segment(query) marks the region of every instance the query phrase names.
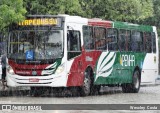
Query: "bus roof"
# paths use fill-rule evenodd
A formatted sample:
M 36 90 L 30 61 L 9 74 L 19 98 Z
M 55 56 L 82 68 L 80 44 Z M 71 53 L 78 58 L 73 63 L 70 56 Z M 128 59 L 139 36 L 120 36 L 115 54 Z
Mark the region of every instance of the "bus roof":
M 153 31 L 153 27 L 152 26 L 144 25 L 140 25 L 131 23 L 123 22 L 114 22 L 114 28 L 124 29 L 133 30 L 141 31 L 148 32 L 152 32 Z
M 148 25 L 142 25 L 136 24 L 125 22 L 112 21 L 104 20 L 98 18 L 94 18 L 90 19 L 84 18 L 80 16 L 73 16 L 65 14 L 59 14 L 57 15 L 28 15 L 27 18 L 42 18 L 47 17 L 45 18 L 49 17 L 47 18 L 58 17 L 62 17 L 67 18 L 68 23 L 69 22 L 73 21 L 81 23 L 85 23 L 88 19 L 88 25 L 97 26 L 101 26 L 109 28 L 116 28 L 123 29 L 134 30 L 146 32 L 151 32 L 153 31 L 153 27 Z M 81 19 L 81 21 L 78 21 L 78 19 Z
M 112 25 L 113 22 L 112 21 L 108 21 L 100 19 L 94 18 L 96 19 L 88 19 L 88 24 L 94 26 L 101 26 L 105 27 L 110 28 L 114 25 Z

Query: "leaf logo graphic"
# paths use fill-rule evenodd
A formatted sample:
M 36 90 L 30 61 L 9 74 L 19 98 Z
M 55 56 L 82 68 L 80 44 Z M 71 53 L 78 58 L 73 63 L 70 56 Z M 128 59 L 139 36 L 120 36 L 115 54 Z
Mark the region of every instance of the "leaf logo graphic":
M 113 69 L 113 65 L 115 61 L 116 55 L 114 52 L 103 52 L 100 56 L 100 57 L 97 64 L 96 76 L 95 80 L 96 82 L 97 78 L 101 76 L 102 77 L 108 77 L 111 73 Z
M 48 66 L 42 71 L 42 75 L 45 74 L 51 74 L 55 71 L 57 64 L 57 62 L 55 62 L 55 63 Z

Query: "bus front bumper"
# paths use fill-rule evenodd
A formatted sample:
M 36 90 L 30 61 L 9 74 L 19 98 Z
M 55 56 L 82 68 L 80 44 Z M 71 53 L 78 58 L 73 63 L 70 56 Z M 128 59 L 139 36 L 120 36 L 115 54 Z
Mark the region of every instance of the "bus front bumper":
M 64 73 L 57 75 L 41 76 L 26 76 L 12 75 L 8 73 L 7 74 L 6 78 L 7 82 L 7 85 L 11 87 L 27 86 L 33 87 L 31 86 L 36 87 L 37 85 L 37 87 L 41 86 L 40 87 L 42 86 L 47 87 L 66 87 L 67 83 L 67 77 L 65 73 Z

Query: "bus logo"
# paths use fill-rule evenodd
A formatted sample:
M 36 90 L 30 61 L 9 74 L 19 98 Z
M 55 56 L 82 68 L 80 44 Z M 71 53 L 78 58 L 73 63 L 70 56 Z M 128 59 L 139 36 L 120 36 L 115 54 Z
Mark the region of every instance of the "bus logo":
M 12 110 L 11 107 L 11 105 L 2 105 L 2 111 L 8 111 Z
M 37 75 L 37 72 L 36 71 L 32 71 L 32 75 Z
M 86 56 L 86 61 L 93 61 L 93 58 L 89 56 Z
M 120 64 L 123 66 L 135 66 L 135 56 L 133 55 L 120 55 Z
M 95 81 L 96 81 L 98 77 L 107 77 L 111 74 L 113 70 L 113 66 L 116 58 L 116 53 L 114 52 L 110 52 L 106 51 L 108 52 L 103 52 L 99 58 L 97 65 L 97 68 Z

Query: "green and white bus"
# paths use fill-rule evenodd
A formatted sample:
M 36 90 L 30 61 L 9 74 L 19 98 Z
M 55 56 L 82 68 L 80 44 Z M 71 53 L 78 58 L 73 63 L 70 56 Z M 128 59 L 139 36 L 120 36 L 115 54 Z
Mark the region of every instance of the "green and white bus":
M 132 24 L 128 23 L 116 22 L 115 21 L 114 26 L 117 30 L 118 28 L 118 35 L 119 33 L 118 42 L 120 51 L 122 51 L 121 54 L 122 61 L 121 63 L 123 67 L 127 67 L 128 69 L 133 66 L 135 69 L 135 67 L 140 69 L 141 79 L 141 83 L 144 84 L 155 84 L 155 79 L 157 78 L 158 74 L 159 55 L 158 44 L 157 32 L 156 27 L 152 26 L 148 26 Z M 125 41 L 127 39 L 127 44 Z M 126 38 L 128 37 L 128 39 Z M 122 55 L 123 53 L 123 57 Z
M 32 15 L 27 17 L 24 21 L 10 27 L 10 31 L 8 39 L 8 55 L 7 82 L 8 86 L 14 87 L 21 86 L 28 86 L 32 88 L 37 87 L 77 87 L 82 95 L 88 95 L 100 90 L 100 86 L 111 86 L 118 85 L 122 86 L 123 92 L 131 92 L 138 93 L 141 84 L 148 84 L 155 83 L 155 80 L 158 74 L 158 63 L 159 59 L 158 54 L 158 41 L 156 27 L 152 26 L 132 24 L 131 23 L 110 21 L 98 19 L 89 19 L 77 16 L 61 15 Z

